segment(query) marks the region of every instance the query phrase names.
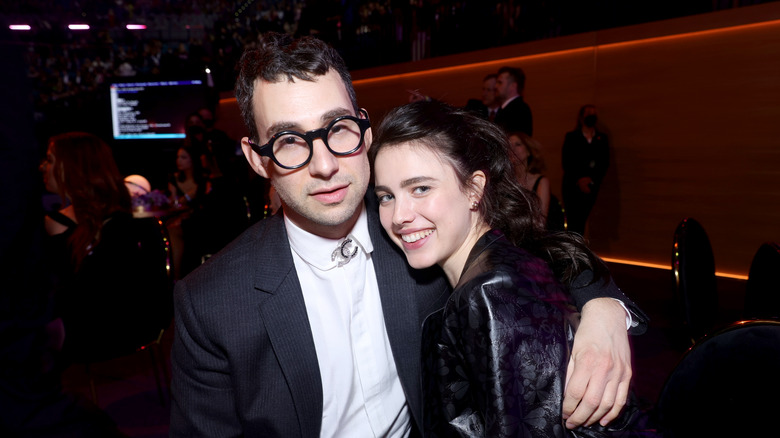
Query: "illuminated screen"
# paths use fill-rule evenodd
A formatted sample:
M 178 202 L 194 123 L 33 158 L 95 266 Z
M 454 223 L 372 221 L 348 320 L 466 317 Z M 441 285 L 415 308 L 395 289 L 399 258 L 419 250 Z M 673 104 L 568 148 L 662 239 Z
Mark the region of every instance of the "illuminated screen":
M 205 106 L 206 102 L 203 84 L 201 80 L 188 80 L 184 81 L 157 81 L 126 83 L 114 83 L 110 85 L 110 98 L 112 119 L 113 137 L 118 140 L 158 139 L 172 139 L 185 138 L 185 119 L 187 115 Z

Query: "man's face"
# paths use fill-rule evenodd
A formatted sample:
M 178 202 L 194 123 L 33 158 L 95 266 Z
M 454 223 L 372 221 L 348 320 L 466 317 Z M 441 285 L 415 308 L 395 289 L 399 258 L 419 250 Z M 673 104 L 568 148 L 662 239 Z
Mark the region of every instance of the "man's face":
M 496 82 L 495 91 L 496 98 L 498 102 L 502 103 L 508 99 L 513 96 L 513 89 L 512 85 L 514 84 L 508 73 L 502 73 L 498 75 Z
M 495 91 L 496 85 L 496 78 L 491 78 L 483 81 L 482 94 L 482 102 L 485 106 L 490 107 L 494 105 L 496 100 L 496 95 Z
M 333 156 L 320 138 L 313 142 L 313 157 L 305 167 L 291 170 L 278 167 L 269 157 L 261 157 L 251 149 L 247 138 L 242 139 L 242 148 L 250 164 L 259 175 L 270 179 L 279 196 L 286 216 L 294 223 L 305 230 L 324 237 L 341 238 L 349 232 L 359 216 L 363 198 L 370 178 L 370 171 L 366 151 L 372 140 L 370 128 L 366 133 L 363 147 L 352 155 L 340 157 Z M 336 117 L 355 114 L 345 86 L 340 77 L 333 69 L 325 75 L 317 77 L 316 81 L 284 80 L 274 83 L 257 80 L 254 85 L 253 104 L 259 145 L 265 145 L 274 134 L 289 129 L 301 133 L 325 127 Z

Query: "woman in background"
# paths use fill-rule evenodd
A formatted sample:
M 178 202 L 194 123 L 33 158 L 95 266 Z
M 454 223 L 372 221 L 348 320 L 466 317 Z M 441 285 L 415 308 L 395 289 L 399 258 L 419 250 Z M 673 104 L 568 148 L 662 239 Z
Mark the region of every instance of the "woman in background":
M 521 185 L 528 190 L 536 194 L 539 200 L 540 209 L 546 220 L 547 229 L 551 231 L 566 231 L 566 219 L 564 211 L 557 197 L 551 193 L 549 178 L 545 174 L 546 167 L 541 150 L 541 145 L 531 137 L 521 132 L 514 132 L 509 134 L 510 152 L 509 157 L 513 164 L 517 178 Z
M 48 146 L 46 157 L 41 166 L 45 185 L 48 191 L 58 194 L 66 206 L 57 211 L 47 214 L 45 221 L 46 232 L 63 240 L 63 248 L 67 247 L 72 268 L 76 271 L 92 248 L 100 242 L 102 229 L 106 222 L 117 216 L 125 216 L 130 214 L 130 195 L 109 148 L 102 140 L 90 133 L 75 132 L 52 136 Z
M 174 278 L 180 279 L 200 264 L 200 247 L 202 230 L 198 230 L 196 217 L 205 198 L 211 187 L 206 172 L 202 166 L 201 153 L 195 148 L 188 146 L 181 146 L 177 151 L 176 162 L 176 171 L 170 176 L 168 187 L 171 203 L 179 212 L 167 220 L 166 225 L 171 241 L 171 245 L 173 260 Z
M 169 179 L 168 188 L 170 195 L 171 202 L 175 205 L 194 207 L 209 190 L 209 182 L 205 171 L 202 166 L 201 159 L 201 154 L 194 148 L 187 146 L 182 146 L 177 150 L 176 161 L 176 169 Z
M 45 219 L 45 228 L 50 237 L 47 247 L 54 274 L 56 318 L 50 326 L 51 335 L 60 338 L 54 343 L 71 357 L 83 357 L 94 344 L 103 322 L 100 315 L 109 315 L 104 305 L 109 297 L 124 280 L 114 275 L 119 267 L 130 264 L 132 254 L 124 252 L 117 243 L 126 234 L 127 224 L 132 221 L 130 195 L 109 148 L 101 139 L 89 133 L 74 132 L 57 135 L 51 138 L 41 169 L 46 189 L 59 195 L 66 206 L 55 212 L 48 213 Z
M 521 185 L 528 190 L 536 194 L 539 200 L 540 211 L 546 219 L 550 205 L 550 180 L 543 174 L 546 169 L 544 161 L 542 157 L 540 144 L 535 140 L 526 134 L 521 132 L 514 132 L 509 134 L 510 150 L 512 152 L 509 157 L 513 164 L 515 169 L 515 173 Z

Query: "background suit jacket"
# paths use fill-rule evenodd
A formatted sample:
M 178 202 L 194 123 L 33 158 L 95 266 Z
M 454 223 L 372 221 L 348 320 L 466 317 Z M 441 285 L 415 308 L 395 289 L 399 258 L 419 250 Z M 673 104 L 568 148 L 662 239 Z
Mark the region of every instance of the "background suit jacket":
M 523 132 L 529 136 L 533 136 L 533 124 L 531 108 L 524 101 L 522 96 L 518 96 L 505 107 L 500 109 L 496 115 L 495 119 L 495 123 L 504 129 L 506 133 L 517 132 Z
M 312 437 L 320 434 L 323 397 L 317 358 L 300 284 L 295 269 L 282 215 L 276 215 L 251 227 L 221 252 L 175 286 L 175 338 L 172 353 L 173 374 L 170 436 L 245 436 Z M 375 267 L 387 332 L 398 372 L 409 405 L 414 430 L 420 430 L 422 407 L 420 381 L 420 327 L 425 316 L 443 304 L 450 290 L 439 269 L 415 271 L 408 267 L 405 258 L 388 239 L 381 227 L 376 209 L 368 206 L 369 230 L 374 248 L 371 256 Z

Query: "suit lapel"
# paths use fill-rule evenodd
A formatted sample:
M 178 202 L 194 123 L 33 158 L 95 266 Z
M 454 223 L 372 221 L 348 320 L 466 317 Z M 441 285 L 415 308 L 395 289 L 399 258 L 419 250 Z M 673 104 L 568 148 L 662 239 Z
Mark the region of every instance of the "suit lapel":
M 323 406 L 322 386 L 317 356 L 301 288 L 294 265 L 287 235 L 281 215 L 266 220 L 276 221 L 265 228 L 265 233 L 257 238 L 258 266 L 255 277 L 255 287 L 259 292 L 268 294 L 259 309 L 262 323 L 268 335 L 292 395 L 299 420 L 302 436 L 319 436 Z
M 386 236 L 380 225 L 376 211 L 369 204 L 368 208 L 369 230 L 374 248 L 372 257 L 377 279 L 386 327 L 397 370 L 408 401 L 411 414 L 420 422 L 419 413 L 421 409 L 420 367 L 420 320 L 416 294 L 416 284 L 408 273 L 409 268 L 403 255 L 398 253 L 395 247 Z

